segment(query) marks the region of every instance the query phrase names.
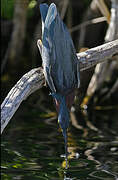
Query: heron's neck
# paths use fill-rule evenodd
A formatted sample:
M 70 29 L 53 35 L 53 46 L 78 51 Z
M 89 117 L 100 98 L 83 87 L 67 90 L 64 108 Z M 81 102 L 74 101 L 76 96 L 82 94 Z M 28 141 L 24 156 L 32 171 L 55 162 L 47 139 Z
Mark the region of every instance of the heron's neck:
M 66 97 L 64 96 L 63 95 L 60 101 L 60 110 L 64 108 L 67 108 L 66 101 Z

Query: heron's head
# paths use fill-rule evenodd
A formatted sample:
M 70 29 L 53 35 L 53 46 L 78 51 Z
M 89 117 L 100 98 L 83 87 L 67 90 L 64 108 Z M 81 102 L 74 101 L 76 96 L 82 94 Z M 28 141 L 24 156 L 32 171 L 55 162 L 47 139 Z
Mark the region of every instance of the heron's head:
M 75 92 L 74 90 L 72 91 L 65 96 L 65 99 L 66 105 L 69 111 L 74 102 Z M 55 97 L 57 96 L 51 95 L 55 98 L 54 99 L 55 103 L 54 101 L 56 108 L 57 112 L 59 112 L 60 106 L 60 102 L 63 100 L 60 98 Z
M 63 95 L 56 93 L 52 93 L 52 95 L 55 101 L 56 107 L 58 114 L 58 121 L 63 131 L 63 135 L 64 135 L 66 131 L 69 126 L 69 118 L 70 120 L 69 114 L 69 110 L 66 103 L 67 98 Z

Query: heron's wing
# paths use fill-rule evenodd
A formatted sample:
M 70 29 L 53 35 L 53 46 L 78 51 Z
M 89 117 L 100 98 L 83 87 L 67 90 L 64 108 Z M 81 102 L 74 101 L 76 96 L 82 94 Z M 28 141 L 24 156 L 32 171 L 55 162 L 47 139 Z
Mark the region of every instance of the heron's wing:
M 54 84 L 53 79 L 51 75 L 51 66 L 52 68 L 51 63 L 50 54 L 52 46 L 52 43 L 49 37 L 49 30 L 48 32 L 51 23 L 53 22 L 55 18 L 54 14 L 57 14 L 55 13 L 54 13 L 52 9 L 49 7 L 48 9 L 48 5 L 44 4 L 42 4 L 41 3 L 40 8 L 42 23 L 42 46 L 41 53 L 43 64 L 45 78 L 49 86 L 52 91 L 52 92 L 56 92 L 56 89 Z M 40 50 L 40 46 L 38 41 L 37 44 Z
M 45 21 L 45 26 L 48 31 L 48 35 L 50 54 L 50 64 L 52 69 L 51 74 L 53 81 L 56 87 L 58 92 L 66 93 L 64 92 L 67 91 L 71 90 L 71 89 L 79 86 L 79 64 L 75 49 L 73 43 L 72 39 L 70 35 L 66 26 L 61 19 L 58 12 L 57 11 L 56 6 L 53 2 L 49 7 L 48 12 Z
M 58 91 L 56 92 L 61 92 L 65 94 L 65 91 L 68 92 L 74 88 L 79 86 L 79 81 L 80 83 L 79 76 L 79 65 L 72 39 L 65 25 L 60 18 L 60 17 L 57 11 L 56 6 L 53 2 L 49 7 L 49 8 L 43 4 L 40 7 L 41 12 L 42 20 L 44 23 L 44 27 L 42 30 L 42 57 L 44 70 L 44 74 L 47 82 L 53 93 L 56 89 Z M 43 12 L 45 9 L 45 13 Z
M 45 2 L 44 4 L 40 4 L 40 9 L 42 24 L 42 35 L 44 31 L 44 25 L 47 14 L 48 10 L 48 6 Z M 39 49 L 41 55 L 42 57 L 42 42 L 39 38 L 39 40 L 37 40 L 37 45 Z
M 48 5 L 45 3 L 41 4 L 40 5 L 40 10 L 42 23 L 42 34 L 44 30 L 44 25 L 47 14 L 48 10 Z
M 49 86 L 53 93 L 56 93 L 56 89 L 51 75 L 51 66 L 48 68 L 47 66 L 45 71 L 44 74 L 46 79 Z

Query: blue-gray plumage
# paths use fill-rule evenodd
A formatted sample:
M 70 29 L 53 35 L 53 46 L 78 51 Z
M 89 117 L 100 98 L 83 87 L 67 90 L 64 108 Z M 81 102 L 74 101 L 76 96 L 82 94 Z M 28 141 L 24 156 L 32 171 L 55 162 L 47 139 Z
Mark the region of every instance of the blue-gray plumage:
M 55 100 L 56 107 L 58 112 L 58 120 L 61 127 L 63 131 L 63 135 L 66 136 L 66 131 L 69 125 L 69 109 L 73 102 L 74 96 L 74 89 L 79 87 L 80 83 L 79 68 L 79 63 L 77 58 L 76 53 L 72 40 L 68 31 L 65 25 L 60 18 L 59 14 L 57 11 L 56 6 L 53 2 L 48 8 L 48 4 L 42 4 L 41 3 L 40 8 L 42 23 L 42 48 L 40 49 L 40 41 L 38 40 L 37 44 L 40 50 L 41 54 L 43 63 L 44 75 L 47 82 L 52 92 L 52 94 L 51 94 Z

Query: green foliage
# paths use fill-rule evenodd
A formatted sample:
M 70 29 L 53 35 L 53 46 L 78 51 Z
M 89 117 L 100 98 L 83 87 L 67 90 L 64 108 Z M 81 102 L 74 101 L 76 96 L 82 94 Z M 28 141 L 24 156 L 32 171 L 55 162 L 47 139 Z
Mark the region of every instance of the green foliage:
M 32 17 L 34 14 L 34 7 L 35 7 L 37 3 L 36 0 L 32 0 L 29 2 L 28 9 L 28 13 L 27 11 L 28 18 Z
M 1 0 L 1 16 L 2 18 L 11 19 L 13 18 L 14 10 L 14 8 L 15 0 Z M 29 0 L 28 11 L 28 17 L 33 15 L 33 8 L 34 8 L 36 4 L 36 0 L 31 0 L 30 2 Z
M 12 19 L 14 11 L 14 0 L 1 0 L 1 17 L 4 18 L 8 19 Z
M 28 8 L 30 9 L 34 8 L 37 2 L 35 1 L 37 0 L 34 0 L 30 1 Z

